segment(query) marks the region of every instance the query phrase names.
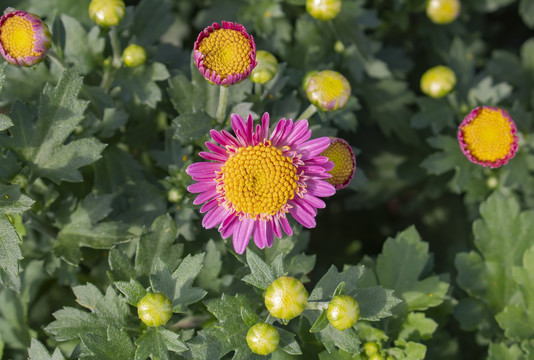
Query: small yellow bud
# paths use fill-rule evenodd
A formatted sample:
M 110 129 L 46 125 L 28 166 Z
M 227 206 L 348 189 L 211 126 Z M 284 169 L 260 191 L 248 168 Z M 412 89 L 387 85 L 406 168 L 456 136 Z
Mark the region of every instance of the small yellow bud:
M 123 59 L 125 66 L 130 67 L 137 67 L 144 64 L 146 60 L 146 53 L 145 49 L 141 46 L 135 44 L 131 44 L 123 50 Z
M 102 27 L 106 27 L 117 26 L 124 16 L 125 12 L 125 4 L 123 0 L 92 0 L 89 6 L 89 15 L 92 20 L 97 24 Z
M 148 293 L 140 300 L 137 306 L 138 308 L 138 315 L 142 322 L 151 327 L 157 327 L 166 324 L 172 316 L 172 305 L 171 300 L 161 293 Z

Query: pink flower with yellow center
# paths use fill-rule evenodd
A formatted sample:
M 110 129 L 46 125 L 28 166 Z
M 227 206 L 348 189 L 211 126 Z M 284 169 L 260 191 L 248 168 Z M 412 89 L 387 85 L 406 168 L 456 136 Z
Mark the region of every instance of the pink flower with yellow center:
M 459 126 L 458 139 L 463 153 L 474 163 L 493 168 L 499 167 L 507 163 L 510 159 L 514 157 L 518 147 L 517 128 L 514 122 L 510 116 L 505 110 L 495 107 L 484 106 L 475 108 L 467 115 Z
M 329 171 L 332 177 L 325 180 L 334 186 L 337 191 L 348 186 L 353 178 L 356 167 L 355 157 L 351 147 L 346 141 L 340 138 L 330 137 L 330 146 L 319 155 L 325 156 L 334 163 L 333 169 Z
M 226 131 L 211 130 L 210 135 L 220 146 L 209 142 L 205 143 L 210 152 L 200 152 L 199 156 L 211 162 L 201 162 L 190 165 L 185 171 L 197 182 L 187 188 L 192 193 L 200 193 L 194 201 L 195 205 L 204 204 L 199 211 L 206 214 L 201 224 L 208 229 L 219 225 L 218 229 L 224 239 L 233 236 L 233 245 L 236 253 L 243 254 L 252 236 L 256 245 L 262 249 L 273 244 L 274 236 L 281 238 L 283 229 L 286 234 L 291 235 L 292 230 L 287 217 L 288 213 L 306 228 L 312 228 L 316 226 L 315 218 L 318 208 L 325 208 L 325 203 L 318 197 L 326 197 L 335 194 L 335 187 L 325 181 L 334 165 L 328 158 L 320 155 L 330 144 L 330 139 L 326 137 L 309 140 L 311 133 L 306 119 L 297 121 L 281 119 L 271 133 L 269 129 L 269 114 L 265 113 L 255 128 L 250 114 L 246 122 L 238 114 L 232 114 L 231 123 L 235 136 Z
M 0 19 L 0 52 L 6 61 L 12 64 L 20 66 L 32 66 L 42 61 L 51 45 L 51 35 L 47 26 L 38 16 L 27 12 L 8 8 Z
M 239 82 L 248 77 L 256 65 L 256 47 L 253 37 L 247 33 L 245 27 L 237 23 L 223 21 L 221 26 L 217 22 L 204 29 L 198 36 L 194 46 L 194 60 L 196 65 L 204 77 L 210 81 L 218 85 L 228 86 Z

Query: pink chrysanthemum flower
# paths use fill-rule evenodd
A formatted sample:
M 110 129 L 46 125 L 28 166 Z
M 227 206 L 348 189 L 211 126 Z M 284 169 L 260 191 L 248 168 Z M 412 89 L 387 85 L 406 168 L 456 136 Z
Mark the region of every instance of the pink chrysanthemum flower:
M 253 37 L 247 33 L 245 27 L 237 23 L 223 21 L 221 26 L 217 22 L 204 29 L 198 36 L 194 46 L 194 60 L 196 65 L 204 77 L 210 81 L 218 85 L 228 86 L 239 82 L 248 77 L 256 65 L 256 47 Z
M 458 138 L 462 152 L 466 155 L 469 160 L 474 163 L 493 168 L 499 167 L 507 163 L 510 159 L 514 157 L 518 147 L 517 127 L 511 117 L 505 110 L 495 107 L 484 106 L 473 109 L 464 119 L 459 127 Z
M 281 119 L 270 134 L 269 127 L 269 114 L 265 113 L 255 129 L 250 114 L 246 122 L 237 114 L 231 114 L 231 124 L 236 137 L 224 130 L 220 132 L 211 129 L 210 135 L 220 146 L 207 141 L 206 145 L 210 152 L 199 152 L 201 157 L 212 162 L 201 162 L 190 165 L 186 171 L 197 183 L 187 187 L 191 193 L 200 193 L 193 204 L 205 204 L 200 208 L 200 213 L 207 213 L 202 222 L 203 226 L 208 229 L 219 225 L 219 231 L 224 239 L 232 235 L 234 250 L 241 255 L 245 250 L 252 235 L 256 245 L 260 248 L 273 245 L 274 236 L 281 238 L 283 229 L 286 234 L 291 235 L 292 230 L 287 217 L 288 212 L 305 228 L 312 228 L 316 226 L 315 218 L 318 208 L 325 208 L 325 203 L 318 197 L 326 197 L 335 194 L 335 187 L 323 180 L 330 177 L 328 173 L 334 166 L 325 156 L 319 156 L 330 144 L 330 139 L 326 137 L 309 140 L 311 133 L 306 119 L 297 121 Z
M 334 163 L 333 169 L 329 171 L 332 177 L 325 180 L 334 186 L 337 191 L 348 186 L 353 178 L 356 167 L 356 160 L 351 146 L 343 139 L 335 137 L 330 137 L 330 146 L 319 155 L 325 156 Z
M 51 45 L 51 35 L 47 26 L 38 16 L 27 12 L 8 8 L 0 19 L 0 52 L 6 61 L 12 64 L 20 66 L 32 66 L 42 61 Z

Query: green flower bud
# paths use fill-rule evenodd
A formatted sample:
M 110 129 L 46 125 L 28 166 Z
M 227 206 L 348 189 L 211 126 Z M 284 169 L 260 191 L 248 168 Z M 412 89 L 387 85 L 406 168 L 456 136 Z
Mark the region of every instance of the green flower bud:
M 340 109 L 346 105 L 351 93 L 351 88 L 350 84 L 346 78 L 338 72 L 329 70 L 325 70 L 311 76 L 307 83 L 306 92 L 311 103 L 313 104 L 323 111 L 332 111 Z
M 278 65 L 277 59 L 270 53 L 266 51 L 258 50 L 256 55 L 256 59 L 257 63 L 256 67 L 252 71 L 250 77 L 251 81 L 257 83 L 264 84 L 271 80 L 275 76 L 277 71 Z
M 278 318 L 285 320 L 290 320 L 301 314 L 307 303 L 308 294 L 303 284 L 298 280 L 292 277 L 282 276 L 271 283 L 267 289 L 265 295 L 265 305 L 272 316 Z
M 125 48 L 123 52 L 123 59 L 125 66 L 130 67 L 137 67 L 144 64 L 146 60 L 146 53 L 145 49 L 141 46 L 135 44 L 131 44 Z
M 161 293 L 148 293 L 140 300 L 137 306 L 138 308 L 138 316 L 147 326 L 156 327 L 166 324 L 172 315 L 172 305 L 171 300 Z
M 461 5 L 459 0 L 427 0 L 426 11 L 427 15 L 431 21 L 437 24 L 446 24 L 450 23 L 455 20 L 458 16 L 460 11 Z
M 269 324 L 263 323 L 258 323 L 249 328 L 246 336 L 246 340 L 249 347 L 252 352 L 256 354 L 263 355 L 269 355 L 277 349 L 279 342 L 280 337 L 277 329 L 273 326 Z
M 325 21 L 330 20 L 336 17 L 339 13 L 341 9 L 342 1 L 340 0 L 306 0 L 306 9 L 309 14 L 313 17 L 320 20 Z
M 439 98 L 444 96 L 448 94 L 454 87 L 456 83 L 456 77 L 454 72 L 450 68 L 441 65 L 431 68 L 424 73 L 421 78 L 420 85 L 422 92 L 427 95 L 434 98 Z
M 343 330 L 347 329 L 351 327 L 356 323 L 360 316 L 360 310 L 358 302 L 352 297 L 348 295 L 338 295 L 333 297 L 328 306 L 327 311 L 327 317 L 329 321 L 333 327 L 339 330 Z
M 97 24 L 102 27 L 108 27 L 113 26 L 117 26 L 124 16 L 125 12 L 125 4 L 123 0 L 92 0 L 89 6 L 89 15 L 92 20 Z
M 375 342 L 366 342 L 363 347 L 363 348 L 365 355 L 369 357 L 379 352 L 380 348 L 380 346 Z
M 380 353 L 376 353 L 374 354 L 370 356 L 369 355 L 369 360 L 384 360 L 384 358 Z
M 169 190 L 167 194 L 167 198 L 169 202 L 176 203 L 180 202 L 183 198 L 183 192 L 176 188 L 173 188 Z

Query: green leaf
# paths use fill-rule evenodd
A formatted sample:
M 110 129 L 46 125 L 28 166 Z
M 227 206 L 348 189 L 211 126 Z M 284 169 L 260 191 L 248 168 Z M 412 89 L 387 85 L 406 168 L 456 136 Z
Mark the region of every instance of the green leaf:
M 526 359 L 523 353 L 517 344 L 513 344 L 509 346 L 503 343 L 489 343 L 488 354 L 487 360 L 500 360 L 504 359 L 509 360 L 521 360 Z
M 424 274 L 425 267 L 431 261 L 431 257 L 428 253 L 428 244 L 422 241 L 414 226 L 409 228 L 398 234 L 395 239 L 390 238 L 385 242 L 382 252 L 377 259 L 376 269 L 380 284 L 387 288 L 395 290 L 395 294 L 405 300 L 409 310 L 424 310 L 428 308 L 437 306 L 443 302 L 443 298 L 446 294 L 449 286 L 447 283 L 440 281 L 438 277 L 434 276 L 421 279 Z
M 193 256 L 189 255 L 183 259 L 177 269 L 171 274 L 166 264 L 161 261 L 156 268 L 156 272 L 150 276 L 151 285 L 154 291 L 161 292 L 172 300 L 173 312 L 186 312 L 187 306 L 201 300 L 207 294 L 203 289 L 190 286 L 193 282 L 203 266 L 204 253 Z
M 430 127 L 435 135 L 441 133 L 443 129 L 455 127 L 455 115 L 454 111 L 444 99 L 435 99 L 427 97 L 416 98 L 416 102 L 420 109 L 421 110 L 411 118 L 411 122 L 412 126 L 419 129 L 429 127 Z
M 55 336 L 53 337 L 58 341 L 64 341 L 76 339 L 83 334 L 98 334 L 102 336 L 106 336 L 107 324 L 102 321 L 94 314 L 70 307 L 66 307 L 53 313 L 55 320 L 44 329 Z
M 223 294 L 220 299 L 212 299 L 205 301 L 207 308 L 219 321 L 216 327 L 201 331 L 204 336 L 211 336 L 215 338 L 221 347 L 221 354 L 225 354 L 233 350 L 236 351 L 232 360 L 245 359 L 255 360 L 264 358 L 251 352 L 246 342 L 246 336 L 249 326 L 244 323 L 241 317 L 241 308 L 253 313 L 257 311 L 252 305 L 251 299 L 244 295 L 238 294 L 234 297 Z
M 534 246 L 526 251 L 523 256 L 523 267 L 515 266 L 512 270 L 513 280 L 519 288 L 524 301 L 520 304 L 510 304 L 506 306 L 502 312 L 496 315 L 496 319 L 501 327 L 503 328 L 507 337 L 517 339 L 527 339 L 532 337 L 534 333 L 532 326 L 534 319 Z
M 383 133 L 387 136 L 395 135 L 400 138 L 403 142 L 414 145 L 418 144 L 419 140 L 417 136 L 406 119 L 410 119 L 411 115 L 409 108 L 414 99 L 414 94 L 408 88 L 408 84 L 402 81 L 391 79 L 386 79 L 371 83 L 363 83 L 361 89 L 363 97 L 371 113 L 371 117 L 378 123 Z
M 1 91 L 5 82 L 6 77 L 5 73 L 5 69 L 7 65 L 7 62 L 4 62 L 0 64 L 0 91 Z M 1 130 L 1 126 L 0 128 Z
M 68 63 L 76 65 L 82 74 L 88 74 L 98 63 L 102 61 L 102 55 L 105 45 L 105 39 L 100 36 L 100 30 L 98 26 L 93 26 L 91 30 L 87 32 L 82 25 L 75 18 L 62 14 L 60 18 L 65 30 L 65 46 L 64 51 L 65 59 Z
M 487 76 L 479 82 L 476 86 L 472 87 L 468 94 L 468 98 L 469 102 L 472 106 L 485 105 L 489 104 L 496 105 L 505 99 L 509 97 L 512 91 L 512 87 L 507 83 L 500 83 L 493 86 L 493 80 L 491 76 Z
M 135 262 L 135 268 L 138 274 L 149 274 L 154 273 L 156 261 L 159 259 L 167 264 L 170 268 L 174 269 L 177 265 L 182 251 L 182 244 L 174 244 L 177 230 L 175 221 L 168 215 L 162 215 L 155 219 L 149 232 L 142 235 L 137 248 Z
M 328 326 L 329 322 L 327 316 L 327 312 L 323 309 L 321 313 L 317 319 L 313 324 L 309 331 L 310 333 L 314 333 L 319 332 L 323 330 Z
M 528 211 L 520 212 L 519 205 L 516 199 L 510 195 L 506 196 L 496 192 L 491 195 L 485 202 L 480 205 L 480 213 L 482 218 L 475 221 L 473 225 L 473 231 L 475 238 L 475 243 L 480 255 L 472 254 L 457 254 L 456 265 L 458 272 L 458 284 L 472 295 L 488 303 L 496 314 L 501 311 L 518 295 L 519 289 L 514 281 L 514 267 L 523 265 L 523 256 L 528 249 L 534 245 L 534 239 L 531 235 L 534 231 L 534 211 Z
M 114 86 L 121 87 L 121 94 L 124 102 L 132 101 L 135 96 L 141 103 L 146 105 L 151 108 L 155 108 L 157 104 L 162 98 L 162 92 L 156 81 L 162 81 L 168 79 L 170 75 L 165 65 L 157 62 L 133 68 L 126 67 L 118 70 L 115 77 Z
M 336 347 L 342 350 L 352 353 L 360 353 L 360 344 L 361 342 L 354 328 L 350 328 L 342 331 L 335 329 L 330 323 L 325 329 L 318 333 L 315 334 L 323 344 L 328 351 L 333 351 Z
M 532 1 L 526 0 L 520 0 L 519 7 L 519 13 L 525 24 L 530 28 L 534 28 L 534 4 Z
M 7 216 L 3 214 L 0 214 L 0 269 L 4 270 L 11 278 L 18 276 L 19 270 L 18 261 L 23 258 L 20 248 L 20 243 L 21 241 L 14 227 Z
M 56 348 L 51 357 L 48 351 L 44 345 L 38 340 L 33 338 L 31 341 L 31 345 L 28 351 L 29 360 L 64 360 L 63 356 L 58 348 Z M 0 354 L 1 356 L 1 351 Z
M 94 138 L 75 139 L 65 144 L 65 142 L 82 119 L 88 102 L 76 99 L 82 85 L 82 80 L 73 69 L 67 69 L 63 73 L 56 87 L 46 85 L 40 97 L 36 122 L 33 121 L 35 115 L 33 110 L 18 102 L 13 105 L 11 116 L 14 126 L 10 128 L 11 137 L 0 137 L 0 144 L 12 150 L 27 162 L 34 172 L 35 176 L 44 176 L 58 184 L 63 181 L 78 182 L 83 180 L 79 169 L 98 160 L 102 151 L 106 146 Z
M 110 195 L 103 195 L 97 196 L 90 193 L 83 201 L 79 202 L 75 210 L 71 215 L 58 234 L 54 249 L 55 253 L 71 264 L 76 265 L 81 261 L 82 257 L 80 246 L 85 246 L 98 249 L 108 249 L 119 243 L 130 241 L 134 236 L 128 232 L 129 226 L 120 222 L 110 221 L 102 221 L 111 211 L 111 202 L 114 198 Z
M 276 279 L 274 275 L 273 269 L 251 250 L 247 248 L 246 257 L 247 263 L 250 269 L 251 273 L 242 278 L 243 281 L 262 290 L 266 290 L 269 285 Z
M 286 353 L 292 355 L 301 355 L 302 353 L 301 349 L 298 343 L 295 339 L 295 334 L 291 332 L 281 328 L 277 328 L 280 338 L 279 344 L 279 348 Z
M 227 274 L 221 276 L 221 272 L 223 264 L 221 251 L 217 247 L 214 241 L 211 239 L 206 243 L 205 250 L 206 253 L 204 261 L 204 265 L 196 279 L 197 283 L 200 287 L 209 291 L 219 292 L 222 287 L 230 284 L 233 279 L 231 275 Z
M 410 312 L 405 319 L 402 324 L 401 330 L 398 337 L 407 341 L 415 341 L 426 340 L 430 339 L 437 328 L 438 324 L 432 319 L 425 317 L 425 313 L 415 312 Z
M 189 114 L 193 114 L 205 112 L 210 116 L 215 116 L 217 108 L 217 104 L 220 90 L 218 86 L 211 84 L 205 80 L 196 67 L 192 66 L 192 82 L 184 74 L 179 73 L 169 80 L 169 87 L 168 92 L 172 103 L 175 109 L 180 115 Z
M 135 352 L 135 347 L 130 337 L 126 331 L 118 329 L 110 325 L 107 329 L 107 335 L 103 336 L 89 333 L 81 334 L 82 350 L 82 359 L 95 360 L 116 360 L 119 353 L 121 358 L 128 359 L 133 359 Z
M 0 114 L 0 131 L 6 130 L 8 128 L 12 126 L 13 126 L 13 122 L 11 120 L 8 116 L 4 114 Z
M 213 126 L 213 119 L 205 112 L 202 111 L 197 113 L 189 113 L 180 115 L 172 120 L 172 127 L 175 131 L 173 138 L 185 143 L 190 142 L 193 140 L 205 137 Z
M 27 196 L 20 193 L 20 188 L 16 185 L 4 185 L 0 184 L 0 214 L 5 215 L 16 214 L 20 214 L 30 208 L 34 202 L 34 201 Z
M 134 37 L 137 38 L 138 43 L 144 46 L 152 45 L 155 42 L 164 34 L 171 25 L 173 23 L 174 17 L 172 10 L 172 6 L 169 0 L 161 0 L 157 2 L 150 0 L 141 0 L 135 7 L 134 19 L 133 19 L 135 26 L 131 26 L 129 29 Z M 150 32 L 146 30 L 150 28 Z
M 345 283 L 345 293 L 354 297 L 359 304 L 360 308 L 360 320 L 366 320 L 375 321 L 392 315 L 391 309 L 401 302 L 394 296 L 392 290 L 382 288 L 381 286 L 361 287 L 359 282 L 367 271 L 364 266 L 350 267 L 346 268 L 343 272 L 339 273 L 333 265 L 328 271 L 318 282 L 309 297 L 308 301 L 330 301 L 340 283 Z M 315 321 L 319 314 L 312 316 L 310 310 L 303 313 L 309 318 L 312 325 Z
M 149 327 L 135 342 L 137 348 L 135 352 L 135 360 L 144 360 L 148 358 L 165 360 L 169 359 L 169 351 L 177 352 L 177 353 L 185 351 L 189 348 L 180 340 L 178 334 L 166 329 L 159 327 Z
M 118 281 L 114 283 L 117 288 L 125 297 L 125 301 L 129 304 L 136 307 L 139 302 L 147 293 L 144 287 L 139 282 L 131 278 L 129 282 L 123 281 Z

